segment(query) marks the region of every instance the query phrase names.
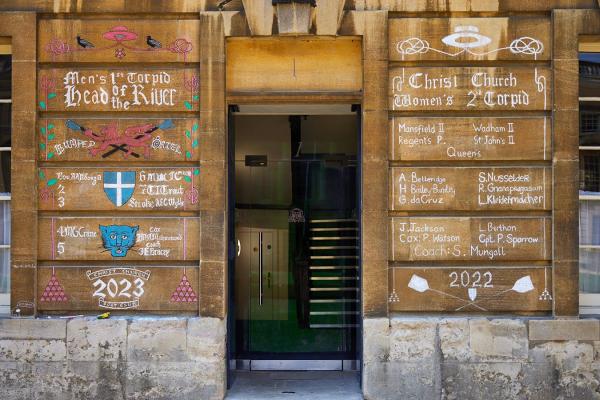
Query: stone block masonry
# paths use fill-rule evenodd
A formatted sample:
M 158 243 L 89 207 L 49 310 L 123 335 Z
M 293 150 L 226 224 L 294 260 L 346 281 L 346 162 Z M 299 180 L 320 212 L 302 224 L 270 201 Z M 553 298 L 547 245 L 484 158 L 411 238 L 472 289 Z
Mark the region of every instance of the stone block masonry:
M 363 392 L 366 400 L 417 399 L 421 400 L 516 399 L 539 400 L 600 399 L 600 322 L 596 319 L 571 320 L 465 317 L 450 318 L 432 317 L 396 317 L 390 318 L 364 319 Z M 177 394 L 177 399 L 211 400 L 224 398 L 226 381 L 226 329 L 224 320 L 213 318 L 136 317 L 99 320 L 93 318 L 59 319 L 0 319 L 0 400 L 43 399 L 96 399 L 100 400 L 171 399 Z
M 470 399 L 500 400 L 511 399 L 543 400 L 558 399 L 600 399 L 600 323 L 597 319 L 574 320 L 474 318 L 407 317 L 364 319 L 363 392 L 366 400 L 425 399 L 465 400 Z
M 171 399 L 176 394 L 178 400 L 188 399 L 219 400 L 225 396 L 226 369 L 225 356 L 225 321 L 215 318 L 136 317 L 99 320 L 92 318 L 78 318 L 67 321 L 62 319 L 0 319 L 0 400 L 45 399 L 96 399 L 100 400 Z

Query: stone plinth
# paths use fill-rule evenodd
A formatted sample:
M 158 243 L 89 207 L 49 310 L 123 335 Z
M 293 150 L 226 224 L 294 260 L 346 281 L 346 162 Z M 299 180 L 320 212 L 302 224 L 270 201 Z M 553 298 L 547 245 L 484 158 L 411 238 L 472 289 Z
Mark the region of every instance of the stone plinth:
M 226 371 L 225 356 L 225 321 L 215 318 L 113 318 L 102 320 L 91 318 L 76 318 L 69 321 L 58 319 L 0 319 L 0 398 L 4 400 L 31 399 L 65 399 L 80 398 L 104 400 L 145 399 L 171 398 L 176 392 L 179 399 L 194 399 L 221 400 L 225 394 Z

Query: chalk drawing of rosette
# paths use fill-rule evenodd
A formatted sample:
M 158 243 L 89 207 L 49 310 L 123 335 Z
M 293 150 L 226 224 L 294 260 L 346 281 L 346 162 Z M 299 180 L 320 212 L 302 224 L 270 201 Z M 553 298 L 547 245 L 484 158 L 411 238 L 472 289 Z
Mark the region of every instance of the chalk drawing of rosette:
M 407 56 L 422 54 L 433 52 L 451 57 L 458 57 L 459 55 L 467 53 L 472 55 L 481 57 L 504 51 L 509 51 L 514 54 L 532 55 L 536 60 L 538 55 L 544 51 L 544 45 L 540 40 L 526 36 L 514 39 L 509 46 L 488 50 L 482 49 L 492 43 L 492 38 L 482 34 L 477 26 L 469 25 L 455 27 L 454 32 L 446 36 L 441 39 L 442 43 L 451 48 L 459 49 L 452 52 L 439 49 L 430 46 L 429 42 L 423 38 L 413 37 L 397 42 L 396 49 L 404 61 L 406 55 Z

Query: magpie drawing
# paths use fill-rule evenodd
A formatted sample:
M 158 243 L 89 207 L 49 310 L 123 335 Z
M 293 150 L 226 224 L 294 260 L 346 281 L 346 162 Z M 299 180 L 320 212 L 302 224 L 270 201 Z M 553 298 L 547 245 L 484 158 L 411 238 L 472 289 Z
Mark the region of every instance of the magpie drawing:
M 147 40 L 146 41 L 149 46 L 153 48 L 160 48 L 162 47 L 161 43 L 157 40 L 151 37 L 152 36 L 147 36 Z
M 95 47 L 92 43 L 87 40 L 82 38 L 79 36 L 77 36 L 77 44 L 83 48 L 93 48 Z

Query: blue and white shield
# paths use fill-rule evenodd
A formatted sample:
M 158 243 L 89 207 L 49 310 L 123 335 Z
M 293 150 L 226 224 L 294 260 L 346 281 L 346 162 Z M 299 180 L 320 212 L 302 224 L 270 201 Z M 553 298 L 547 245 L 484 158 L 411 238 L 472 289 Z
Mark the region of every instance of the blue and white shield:
M 132 196 L 134 192 L 136 179 L 136 175 L 135 171 L 128 171 L 124 172 L 103 172 L 103 179 L 104 191 L 110 201 L 118 207 L 120 207 L 128 202 Z

